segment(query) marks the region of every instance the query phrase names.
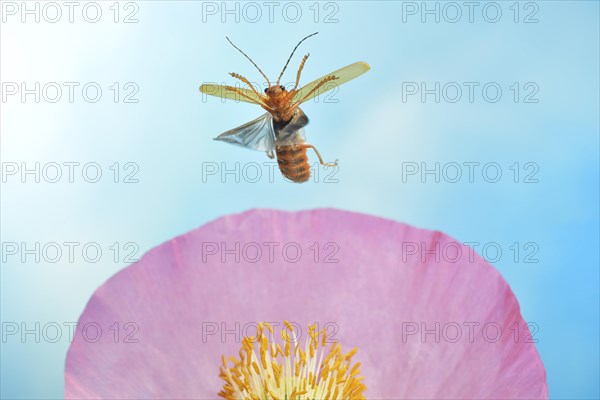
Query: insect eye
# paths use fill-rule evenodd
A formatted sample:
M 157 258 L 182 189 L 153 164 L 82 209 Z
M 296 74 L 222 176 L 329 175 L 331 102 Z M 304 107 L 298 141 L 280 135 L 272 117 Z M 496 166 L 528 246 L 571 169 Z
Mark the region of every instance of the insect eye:
M 264 92 L 267 93 L 268 88 L 266 88 L 265 87 Z
M 285 88 L 282 84 L 280 87 L 281 90 L 285 90 Z

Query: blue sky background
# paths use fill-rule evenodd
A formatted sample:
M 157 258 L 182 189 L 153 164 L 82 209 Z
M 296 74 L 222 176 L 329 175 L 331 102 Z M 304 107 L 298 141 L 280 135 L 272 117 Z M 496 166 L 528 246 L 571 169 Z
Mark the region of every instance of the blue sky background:
M 503 14 L 496 24 L 482 17 L 483 1 L 469 23 L 467 7 L 458 23 L 402 13 L 421 2 L 363 2 L 296 3 L 303 13 L 295 24 L 293 8 L 284 19 L 280 2 L 271 23 L 264 5 L 261 19 L 253 24 L 254 10 L 240 8 L 240 20 L 222 13 L 220 1 L 216 15 L 203 14 L 202 3 L 190 1 L 138 1 L 137 23 L 115 23 L 106 3 L 99 23 L 87 23 L 76 13 L 74 22 L 25 22 L 7 14 L 1 29 L 1 78 L 3 82 L 97 82 L 104 90 L 98 103 L 86 103 L 77 89 L 74 102 L 21 102 L 14 96 L 2 102 L 2 163 L 98 162 L 104 175 L 98 183 L 88 183 L 77 174 L 74 182 L 20 182 L 19 176 L 7 176 L 2 186 L 2 243 L 98 242 L 104 252 L 101 262 L 69 261 L 65 255 L 57 264 L 3 254 L 1 273 L 1 321 L 34 324 L 76 322 L 92 292 L 125 264 L 123 249 L 115 262 L 110 245 L 135 242 L 137 257 L 158 244 L 223 215 L 257 207 L 291 210 L 332 207 L 372 214 L 447 233 L 464 242 L 492 243 L 503 251 L 495 263 L 518 297 L 524 318 L 539 325 L 537 348 L 547 369 L 550 398 L 599 398 L 599 263 L 598 256 L 599 46 L 599 3 L 592 1 L 518 3 L 519 15 L 516 23 L 513 2 L 497 2 Z M 302 55 L 311 52 L 301 79 L 305 83 L 354 61 L 365 60 L 373 69 L 325 101 L 309 102 L 303 108 L 311 120 L 306 134 L 327 160 L 341 160 L 334 182 L 327 182 L 322 168 L 317 182 L 293 186 L 276 174 L 271 182 L 266 166 L 255 184 L 248 168 L 236 183 L 234 174 L 203 176 L 203 168 L 263 165 L 266 156 L 211 140 L 214 136 L 263 114 L 255 105 L 202 98 L 197 86 L 205 82 L 234 82 L 227 72 L 235 71 L 256 82 L 259 76 L 250 63 L 225 41 L 226 34 L 275 80 L 297 40 L 317 30 L 320 34 L 304 42 L 291 62 L 284 82 L 292 79 Z M 24 343 L 15 335 L 1 341 L 1 398 L 62 398 L 64 361 L 69 342 L 65 336 L 55 343 L 36 342 L 31 334 Z M 403 99 L 403 87 L 412 82 L 428 84 L 456 82 L 463 88 L 462 98 L 455 103 L 416 95 Z M 402 176 L 403 164 L 448 167 L 437 183 L 432 175 Z M 122 170 L 126 162 L 136 163 L 138 183 L 114 183 L 112 165 L 118 161 Z M 127 81 L 137 84 L 136 103 L 113 102 L 110 86 L 118 81 L 123 95 Z M 502 88 L 502 96 L 495 104 L 482 98 L 481 88 L 490 81 Z M 494 184 L 483 179 L 481 165 L 499 165 L 503 177 Z M 452 162 L 462 166 L 462 180 L 450 183 Z M 469 102 L 465 82 L 479 82 L 473 102 Z M 479 162 L 471 183 L 464 163 Z M 523 102 L 535 86 L 537 103 Z M 517 81 L 520 91 L 517 103 L 510 87 Z M 511 247 L 516 241 L 520 250 L 517 260 Z M 135 10 L 122 8 L 119 19 Z M 528 14 L 538 23 L 522 22 Z M 520 173 L 515 184 L 515 162 Z M 494 18 L 494 9 L 488 9 L 488 18 Z

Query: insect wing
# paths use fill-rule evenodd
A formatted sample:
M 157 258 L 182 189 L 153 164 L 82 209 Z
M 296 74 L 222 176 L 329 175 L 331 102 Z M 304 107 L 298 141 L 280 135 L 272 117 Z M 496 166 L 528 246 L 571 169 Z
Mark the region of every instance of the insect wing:
M 227 88 L 226 86 L 213 84 L 202 84 L 199 89 L 203 93 L 209 95 L 226 99 L 251 103 L 260 103 L 260 98 L 252 91 L 248 89 L 240 88 L 236 88 L 239 90 L 247 97 L 245 97 Z
M 293 132 L 284 136 L 278 137 L 276 140 L 276 146 L 287 146 L 292 145 L 301 144 L 306 142 L 306 137 L 304 128 L 301 128 Z
M 365 62 L 356 62 L 333 72 L 311 82 L 303 87 L 294 95 L 293 102 L 301 100 L 320 82 L 325 78 L 329 76 L 334 75 L 338 77 L 338 79 L 328 82 L 308 96 L 308 97 L 302 101 L 305 102 L 311 99 L 337 87 L 361 75 L 369 70 L 370 68 L 369 64 Z
M 223 133 L 214 139 L 255 150 L 268 152 L 274 150 L 275 134 L 273 127 L 273 120 L 270 113 L 266 113 L 252 121 L 233 129 Z
M 305 113 L 298 107 L 292 118 L 289 122 L 283 124 L 274 122 L 276 141 L 276 145 L 291 145 L 305 142 L 306 139 L 304 131 L 304 127 L 308 124 L 309 120 Z

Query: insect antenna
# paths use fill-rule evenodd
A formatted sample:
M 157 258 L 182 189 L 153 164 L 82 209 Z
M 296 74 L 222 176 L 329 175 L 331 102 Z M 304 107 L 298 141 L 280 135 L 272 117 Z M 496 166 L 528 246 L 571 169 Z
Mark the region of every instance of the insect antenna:
M 290 61 L 295 51 L 303 41 L 314 35 L 318 34 L 318 32 L 316 32 L 312 34 L 307 36 L 304 38 L 296 45 L 288 59 L 280 75 L 279 76 L 276 84 L 279 85 L 280 80 Z
M 239 48 L 226 36 L 226 38 L 229 42 L 229 43 L 246 57 L 258 70 L 266 80 L 268 84 L 268 86 L 271 86 L 271 84 L 268 78 L 252 59 L 247 55 Z

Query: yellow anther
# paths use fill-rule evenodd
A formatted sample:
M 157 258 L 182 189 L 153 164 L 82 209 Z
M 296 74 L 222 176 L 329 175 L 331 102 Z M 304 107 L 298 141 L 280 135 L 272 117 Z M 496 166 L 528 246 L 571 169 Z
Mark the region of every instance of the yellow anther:
M 305 345 L 301 346 L 292 325 L 289 321 L 285 321 L 280 336 L 283 341 L 283 351 L 280 344 L 275 342 L 276 336 L 272 325 L 267 323 L 258 324 L 256 336 L 243 337 L 238 359 L 232 356 L 221 358 L 222 365 L 218 376 L 224 381 L 223 389 L 217 395 L 225 399 L 243 399 L 260 400 L 265 398 L 295 400 L 322 398 L 334 400 L 363 400 L 366 387 L 362 382 L 363 378 L 360 374 L 360 362 L 352 364 L 352 359 L 357 353 L 356 347 L 344 354 L 339 343 L 334 343 L 325 349 L 327 339 L 326 330 L 317 331 L 316 324 L 309 325 Z M 270 336 L 265 335 L 265 328 L 270 332 Z

